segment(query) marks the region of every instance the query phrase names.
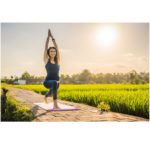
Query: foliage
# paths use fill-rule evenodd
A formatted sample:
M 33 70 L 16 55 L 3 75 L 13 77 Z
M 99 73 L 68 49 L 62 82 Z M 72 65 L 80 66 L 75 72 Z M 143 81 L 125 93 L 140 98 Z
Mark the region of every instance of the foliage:
M 74 74 L 71 76 L 63 74 L 60 75 L 60 80 L 61 84 L 66 84 L 70 83 L 75 84 L 96 84 L 94 83 L 101 84 L 112 84 L 116 83 L 116 84 L 120 83 L 125 84 L 144 84 L 149 83 L 149 72 L 140 72 L 138 73 L 134 70 L 132 70 L 126 73 L 99 73 L 95 74 L 90 72 L 88 69 L 84 69 L 81 73 L 75 74 Z M 5 82 L 11 84 L 12 84 L 19 79 L 23 79 L 27 81 L 25 82 L 28 84 L 40 84 L 44 81 L 45 77 L 43 76 L 35 77 L 37 76 L 31 75 L 26 71 L 20 76 L 22 77 L 13 76 L 9 79 L 6 77 L 3 78 L 1 82 Z
M 98 104 L 103 101 L 110 105 L 112 111 L 117 112 L 123 113 L 149 118 L 149 84 L 143 84 L 139 85 L 131 84 L 60 84 L 60 86 L 58 92 L 58 98 L 61 99 L 75 102 L 80 103 L 84 103 L 93 106 L 97 107 Z M 15 85 L 15 87 L 22 88 L 30 90 L 32 90 L 41 94 L 45 94 L 48 90 L 42 85 Z
M 6 93 L 4 93 L 7 95 L 3 95 L 5 94 L 3 93 L 2 98 L 2 121 L 29 121 L 33 119 L 33 117 L 32 113 L 30 109 L 25 103 L 18 101 L 14 98 L 10 96 Z
M 110 110 L 110 106 L 106 103 L 104 102 L 100 102 L 97 107 L 99 107 L 97 108 L 101 111 L 109 111 Z

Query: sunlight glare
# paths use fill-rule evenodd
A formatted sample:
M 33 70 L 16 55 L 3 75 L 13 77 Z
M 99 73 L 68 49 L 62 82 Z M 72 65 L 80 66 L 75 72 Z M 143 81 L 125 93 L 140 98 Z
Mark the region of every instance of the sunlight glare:
M 105 27 L 101 28 L 98 32 L 97 38 L 98 42 L 101 46 L 106 46 L 104 47 L 108 46 L 112 46 L 115 42 L 117 36 L 117 32 L 116 32 L 115 28 L 111 27 Z

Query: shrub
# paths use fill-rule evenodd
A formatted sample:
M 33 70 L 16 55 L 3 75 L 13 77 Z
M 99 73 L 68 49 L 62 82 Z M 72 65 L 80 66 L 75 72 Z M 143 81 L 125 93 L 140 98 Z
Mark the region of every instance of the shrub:
M 100 102 L 97 107 L 98 107 L 99 110 L 103 112 L 104 111 L 109 111 L 110 109 L 110 105 L 104 102 Z
M 3 95 L 2 103 L 4 103 L 4 105 L 2 105 L 2 111 L 3 109 L 2 117 L 2 121 L 29 121 L 33 119 L 33 116 L 31 110 L 27 105 L 27 104 L 24 103 L 16 100 L 16 99 L 11 96 L 10 96 L 6 93 L 5 93 L 6 94 L 5 96 Z

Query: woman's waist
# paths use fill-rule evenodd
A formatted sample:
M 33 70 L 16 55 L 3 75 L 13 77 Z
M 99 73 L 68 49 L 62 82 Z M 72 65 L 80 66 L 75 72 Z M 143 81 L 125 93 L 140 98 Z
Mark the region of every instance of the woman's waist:
M 58 76 L 46 76 L 45 80 L 59 80 L 60 77 Z

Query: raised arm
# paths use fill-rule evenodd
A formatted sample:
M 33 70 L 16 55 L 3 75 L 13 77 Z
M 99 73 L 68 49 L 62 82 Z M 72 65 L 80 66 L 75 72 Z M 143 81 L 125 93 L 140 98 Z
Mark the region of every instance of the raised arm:
M 50 34 L 52 38 L 52 43 L 53 41 L 54 46 L 57 50 L 58 54 L 58 60 L 60 63 L 60 54 L 58 46 L 51 32 L 50 33 Z
M 46 62 L 48 58 L 48 56 L 47 51 L 49 42 L 50 34 L 50 30 L 48 30 L 48 36 L 46 40 L 44 54 L 44 59 L 43 57 L 44 61 L 45 62 Z

